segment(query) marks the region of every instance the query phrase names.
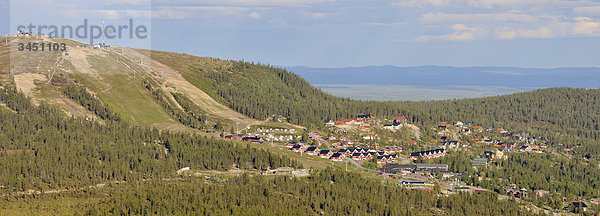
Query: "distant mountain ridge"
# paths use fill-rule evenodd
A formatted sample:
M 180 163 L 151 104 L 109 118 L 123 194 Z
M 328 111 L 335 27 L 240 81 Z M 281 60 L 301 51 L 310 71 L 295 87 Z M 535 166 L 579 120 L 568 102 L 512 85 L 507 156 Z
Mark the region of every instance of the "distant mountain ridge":
M 545 69 L 541 68 L 497 67 L 465 67 L 435 66 L 429 65 L 427 66 L 401 67 L 393 66 L 374 66 L 339 68 L 315 68 L 299 66 L 286 67 L 286 69 L 301 76 L 313 85 L 320 88 L 329 93 L 337 96 L 363 100 L 395 101 L 400 100 L 432 100 L 470 98 L 501 95 L 554 87 L 593 88 L 600 88 L 600 68 L 578 68 L 572 67 Z
M 312 84 L 360 84 L 383 85 L 408 85 L 429 86 L 452 85 L 482 85 L 516 87 L 533 87 L 537 88 L 554 87 L 565 87 L 596 88 L 600 87 L 600 68 L 579 68 L 571 67 L 546 69 L 540 68 L 496 67 L 459 67 L 426 65 L 428 66 L 403 67 L 391 66 L 374 66 L 339 68 L 316 68 L 299 66 L 285 67 L 290 71 L 298 74 Z

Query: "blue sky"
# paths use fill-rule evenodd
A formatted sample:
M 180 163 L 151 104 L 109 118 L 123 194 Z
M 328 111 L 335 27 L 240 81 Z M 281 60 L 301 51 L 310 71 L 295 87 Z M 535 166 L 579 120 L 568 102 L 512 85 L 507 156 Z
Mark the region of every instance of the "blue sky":
M 412 66 L 417 65 L 549 67 L 600 67 L 600 1 L 558 0 L 315 0 L 204 0 L 197 1 L 183 0 L 108 0 L 104 1 L 48 0 L 12 0 L 10 8 L 10 24 L 2 23 L 1 34 L 14 31 L 17 23 L 66 23 L 75 25 L 85 18 L 97 22 L 121 23 L 130 18 L 145 24 L 151 23 L 151 39 L 142 41 L 134 40 L 108 41 L 112 43 L 228 59 L 255 61 L 277 65 L 298 65 L 320 67 L 338 67 L 376 65 Z M 0 0 L 0 5 L 5 12 L 8 0 Z

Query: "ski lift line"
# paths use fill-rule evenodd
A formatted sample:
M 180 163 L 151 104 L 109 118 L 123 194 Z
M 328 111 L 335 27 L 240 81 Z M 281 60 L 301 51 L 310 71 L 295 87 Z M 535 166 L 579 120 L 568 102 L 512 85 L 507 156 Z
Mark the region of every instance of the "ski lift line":
M 48 80 L 47 84 L 51 84 L 50 83 L 53 77 L 57 70 L 60 70 L 57 68 L 61 66 L 60 65 L 63 63 L 64 59 L 65 58 L 60 57 L 57 59 L 57 63 L 60 58 L 60 62 L 53 67 L 54 69 L 51 75 Z

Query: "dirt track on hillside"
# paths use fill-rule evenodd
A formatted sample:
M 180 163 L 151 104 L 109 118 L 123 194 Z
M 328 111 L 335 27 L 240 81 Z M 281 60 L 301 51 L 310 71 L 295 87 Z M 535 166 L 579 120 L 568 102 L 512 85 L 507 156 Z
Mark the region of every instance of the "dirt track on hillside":
M 162 74 L 162 78 L 166 84 L 174 85 L 179 93 L 183 93 L 198 106 L 212 115 L 214 115 L 240 123 L 243 126 L 253 125 L 260 122 L 245 116 L 219 103 L 207 94 L 183 78 L 180 73 L 177 72 L 171 68 L 157 61 L 152 61 L 152 70 L 158 74 Z

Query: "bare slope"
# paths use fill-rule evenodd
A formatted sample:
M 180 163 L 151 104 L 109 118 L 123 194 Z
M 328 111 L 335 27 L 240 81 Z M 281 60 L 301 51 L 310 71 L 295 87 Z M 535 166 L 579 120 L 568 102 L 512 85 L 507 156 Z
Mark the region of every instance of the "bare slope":
M 98 97 L 112 109 L 120 113 L 125 120 L 137 125 L 153 126 L 159 129 L 180 130 L 192 130 L 176 121 L 143 85 L 144 80 L 149 80 L 158 84 L 166 99 L 178 109 L 183 109 L 170 93 L 181 93 L 207 114 L 207 123 L 212 124 L 219 122 L 228 129 L 239 122 L 241 128 L 262 122 L 238 113 L 225 106 L 222 99 L 206 93 L 203 85 L 197 85 L 203 81 L 196 80 L 188 81 L 181 72 L 181 68 L 174 68 L 152 58 L 154 52 L 120 47 L 94 49 L 89 45 L 66 39 L 42 37 L 20 37 L 12 36 L 9 45 L 2 43 L 0 47 L 0 62 L 3 67 L 0 74 L 0 79 L 4 85 L 13 85 L 28 96 L 33 98 L 35 102 L 46 101 L 63 109 L 67 114 L 83 117 L 94 118 L 92 114 L 77 103 L 67 98 L 61 93 L 61 89 L 68 83 L 77 83 L 83 85 L 92 93 Z M 18 44 L 29 42 L 54 42 L 67 44 L 67 52 L 16 51 Z M 178 54 L 170 54 L 184 62 L 187 56 Z

